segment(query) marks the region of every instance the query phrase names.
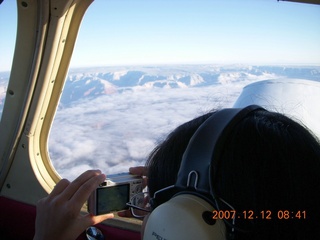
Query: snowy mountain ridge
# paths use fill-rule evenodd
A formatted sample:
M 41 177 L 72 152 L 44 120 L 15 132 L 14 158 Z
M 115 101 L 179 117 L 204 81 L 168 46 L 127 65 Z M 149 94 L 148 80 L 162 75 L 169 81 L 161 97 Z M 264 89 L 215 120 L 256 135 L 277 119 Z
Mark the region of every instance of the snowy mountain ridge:
M 61 100 L 61 104 L 67 104 L 82 98 L 94 98 L 106 94 L 112 94 L 129 90 L 159 88 L 179 88 L 202 87 L 216 85 L 231 84 L 236 82 L 247 81 L 252 82 L 256 81 L 283 78 L 295 78 L 320 81 L 320 67 L 295 67 L 273 66 L 226 66 L 204 65 L 174 65 L 172 66 L 162 66 L 148 67 L 144 66 L 136 67 L 114 67 L 79 69 L 70 70 Z
M 214 86 L 237 83 L 248 83 L 262 80 L 266 80 L 282 78 L 293 78 L 320 81 L 320 66 L 262 66 L 240 65 L 173 65 L 151 66 L 119 66 L 82 68 L 70 69 L 66 81 L 60 103 L 64 106 L 81 99 L 90 99 L 105 95 L 120 93 L 127 91 L 146 90 L 160 88 L 170 89 L 177 88 L 188 88 Z M 0 72 L 0 114 L 1 116 L 9 78 L 9 72 Z

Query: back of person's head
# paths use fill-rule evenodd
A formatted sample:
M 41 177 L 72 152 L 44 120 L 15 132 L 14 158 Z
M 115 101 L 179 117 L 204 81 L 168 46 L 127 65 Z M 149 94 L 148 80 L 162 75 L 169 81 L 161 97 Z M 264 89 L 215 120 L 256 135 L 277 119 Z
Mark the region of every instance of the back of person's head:
M 262 109 L 256 109 L 249 112 L 232 126 L 224 139 L 223 145 L 219 145 L 219 156 L 211 166 L 211 183 L 214 193 L 215 204 L 210 203 L 214 208 L 219 209 L 222 213 L 234 209 L 237 214 L 233 222 L 224 218 L 225 226 L 228 232 L 235 230 L 234 239 L 315 239 L 320 236 L 320 209 L 318 202 L 320 195 L 320 148 L 319 143 L 307 129 L 298 123 L 279 113 L 269 112 Z M 151 154 L 147 165 L 149 169 L 149 184 L 152 189 L 151 193 L 176 183 L 177 175 L 182 160 L 182 156 L 186 149 L 191 136 L 197 134 L 196 129 L 211 116 L 217 113 L 210 113 L 183 126 L 184 131 L 178 128 Z M 171 177 L 162 182 L 162 175 L 164 174 Z M 175 139 L 176 144 L 172 145 L 171 139 Z M 179 138 L 184 143 L 179 145 Z M 188 125 L 193 127 L 188 130 Z M 194 144 L 191 140 L 189 145 Z M 201 159 L 198 164 L 202 164 Z
M 235 221 L 237 226 L 246 232 L 239 234 L 237 239 L 259 239 L 314 239 L 320 236 L 320 223 L 319 219 L 320 213 L 320 207 L 317 202 L 320 197 L 320 147 L 318 142 L 308 130 L 296 122 L 281 114 L 267 111 L 254 111 L 249 114 L 233 128 L 224 147 L 218 167 L 217 174 L 212 180 L 217 194 L 230 204 L 239 212 L 248 215 Z M 247 219 L 253 211 L 255 219 Z M 271 220 L 267 218 L 266 213 L 270 214 Z

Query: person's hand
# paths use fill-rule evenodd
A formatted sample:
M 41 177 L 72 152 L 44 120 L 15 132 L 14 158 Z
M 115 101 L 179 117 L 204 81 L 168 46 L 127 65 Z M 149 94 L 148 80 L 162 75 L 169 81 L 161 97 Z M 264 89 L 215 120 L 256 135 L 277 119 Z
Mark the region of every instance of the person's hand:
M 141 166 L 136 166 L 138 167 L 133 167 L 129 168 L 129 172 L 130 174 L 139 176 L 143 177 L 143 187 L 144 189 L 147 185 L 147 181 L 148 171 L 147 167 Z
M 115 216 L 112 214 L 108 214 L 96 216 L 89 214 L 81 215 L 81 209 L 83 205 L 87 200 L 92 192 L 105 180 L 106 176 L 98 170 L 89 170 L 80 175 L 77 179 L 70 183 L 67 179 L 62 179 L 48 196 L 40 200 L 37 205 L 36 230 L 34 240 L 49 240 L 53 239 L 74 240 L 88 227 L 107 219 Z
M 129 168 L 129 172 L 130 174 L 139 176 L 143 177 L 143 184 L 142 188 L 145 188 L 147 185 L 147 177 L 148 171 L 147 167 L 141 166 L 136 166 L 138 167 L 133 167 Z M 131 209 L 119 212 L 118 211 L 118 216 L 123 217 L 133 217 L 130 210 Z

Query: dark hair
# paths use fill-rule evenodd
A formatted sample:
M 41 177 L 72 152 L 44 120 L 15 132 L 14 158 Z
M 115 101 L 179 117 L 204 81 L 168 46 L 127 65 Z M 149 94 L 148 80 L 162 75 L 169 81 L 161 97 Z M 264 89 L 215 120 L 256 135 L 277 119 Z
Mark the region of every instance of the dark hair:
M 258 217 L 251 220 L 245 219 L 243 215 L 236 222 L 236 226 L 251 233 L 239 234 L 236 239 L 315 239 L 320 236 L 320 223 L 319 219 L 320 213 L 319 201 L 320 197 L 320 145 L 316 138 L 304 127 L 282 114 L 264 111 L 255 111 L 250 114 L 235 127 L 228 137 L 228 142 L 224 147 L 218 167 L 217 174 L 212 180 L 217 194 L 232 205 L 240 214 L 244 211 L 248 215 L 250 210 Z M 271 220 L 262 219 L 261 212 L 270 214 Z M 304 212 L 299 220 L 295 215 Z M 286 218 L 283 213 L 289 213 Z
M 236 221 L 236 232 L 235 239 L 314 239 L 320 236 L 320 223 L 319 219 L 320 213 L 319 201 L 320 197 L 320 146 L 318 141 L 306 128 L 282 114 L 264 111 L 256 111 L 249 114 L 233 128 L 223 149 L 216 174 L 212 180 L 216 194 L 234 207 L 239 215 Z M 159 189 L 175 184 L 182 157 L 190 139 L 199 126 L 213 113 L 208 113 L 184 124 L 176 129 L 158 146 L 152 151 L 146 164 L 149 169 L 148 184 L 151 195 Z M 288 219 L 280 214 L 289 211 L 290 215 Z M 300 220 L 294 217 L 299 210 L 301 214 Z M 252 211 L 255 219 L 248 219 Z M 266 213 L 270 214 L 271 220 L 266 219 Z M 222 205 L 222 209 L 229 207 Z M 262 210 L 265 214 L 263 220 Z M 245 210 L 246 216 L 242 215 Z

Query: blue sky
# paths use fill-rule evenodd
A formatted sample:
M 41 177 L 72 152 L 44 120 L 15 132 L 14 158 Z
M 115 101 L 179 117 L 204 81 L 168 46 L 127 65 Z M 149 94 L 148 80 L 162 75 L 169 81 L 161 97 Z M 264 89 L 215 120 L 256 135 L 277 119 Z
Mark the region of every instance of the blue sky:
M 71 67 L 85 66 L 184 63 L 205 63 L 228 64 L 234 63 L 253 64 L 287 64 L 320 65 L 320 6 L 271 0 L 184 0 L 95 0 L 89 8 L 83 20 L 73 57 Z M 16 1 L 10 0 L 5 0 L 0 6 L 0 71 L 10 70 L 15 39 L 16 23 Z

